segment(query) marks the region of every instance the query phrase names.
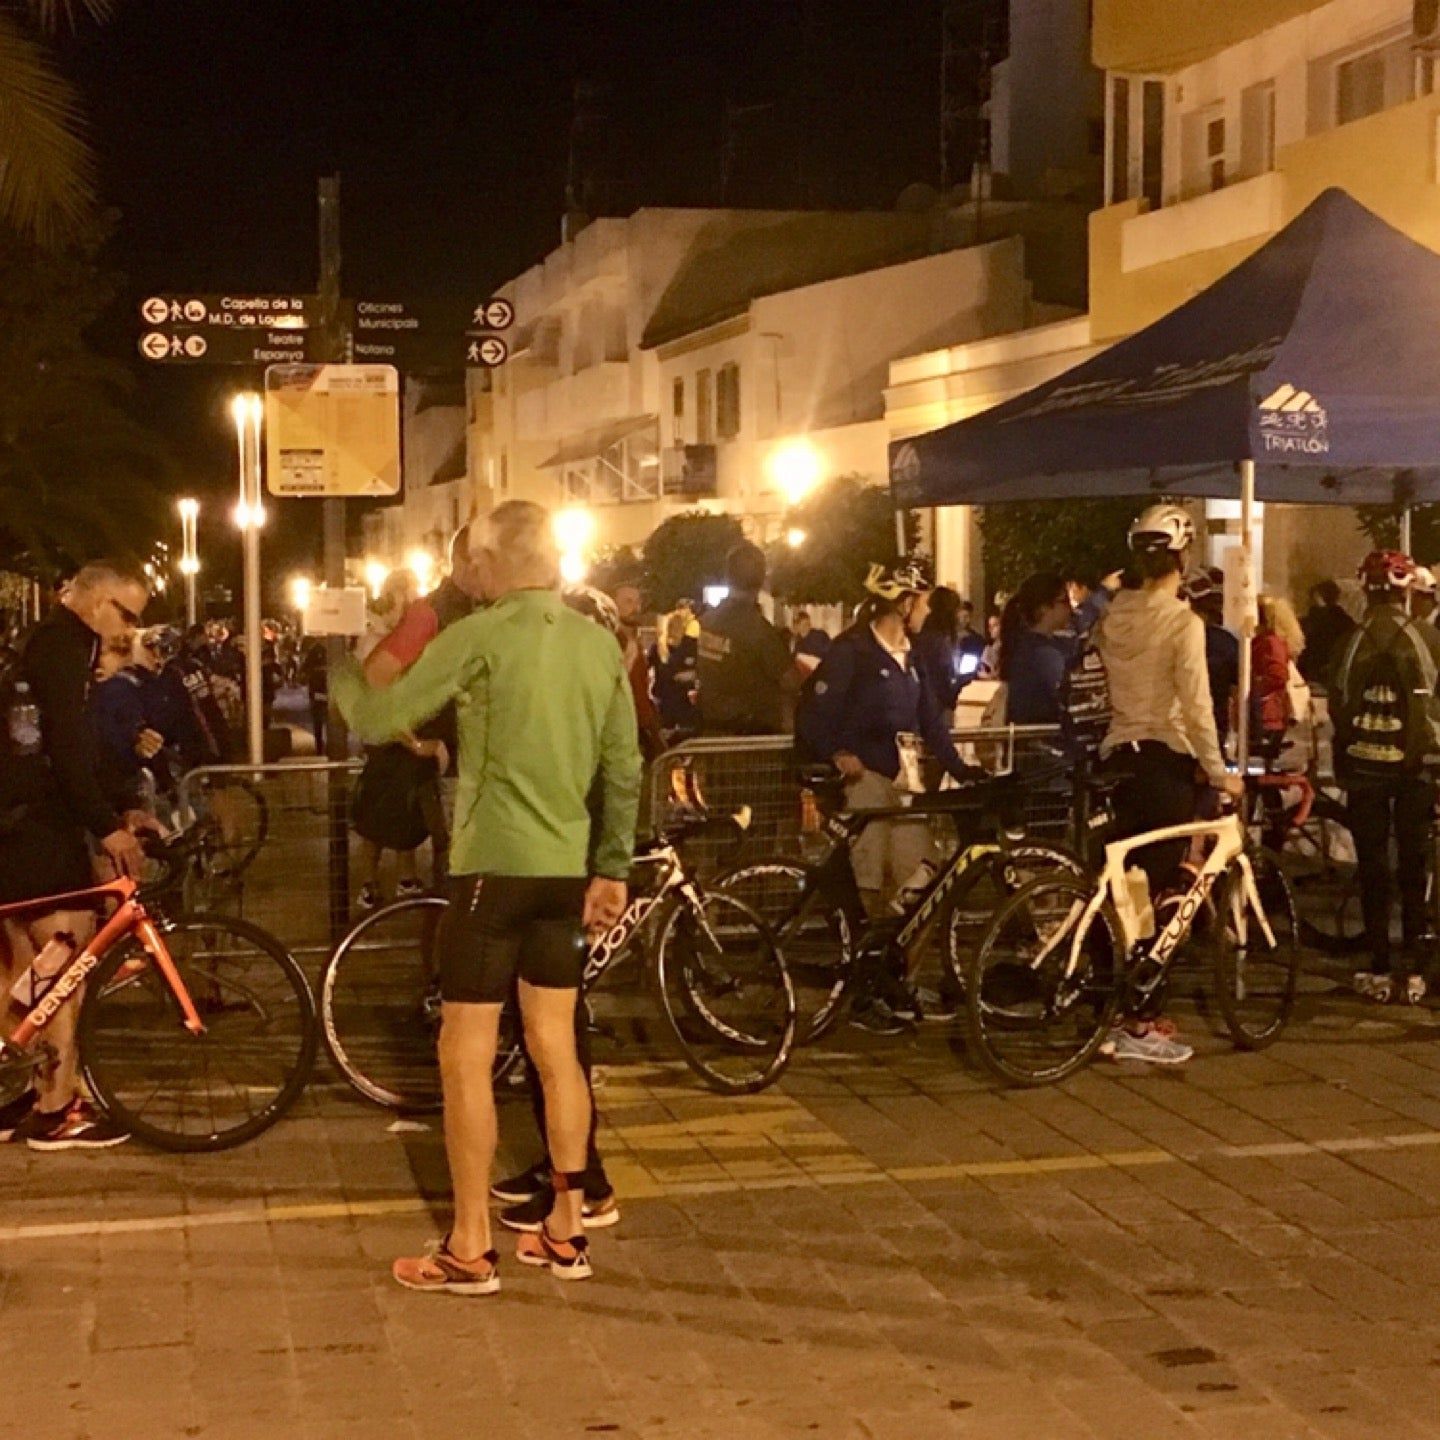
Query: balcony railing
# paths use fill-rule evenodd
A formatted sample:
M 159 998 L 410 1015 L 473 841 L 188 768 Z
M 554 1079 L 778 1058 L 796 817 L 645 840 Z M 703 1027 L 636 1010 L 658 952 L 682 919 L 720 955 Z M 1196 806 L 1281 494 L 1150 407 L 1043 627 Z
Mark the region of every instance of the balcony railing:
M 1271 233 L 1284 223 L 1285 177 L 1280 171 L 1273 171 L 1213 192 L 1134 217 L 1121 226 L 1121 271 L 1128 273 Z

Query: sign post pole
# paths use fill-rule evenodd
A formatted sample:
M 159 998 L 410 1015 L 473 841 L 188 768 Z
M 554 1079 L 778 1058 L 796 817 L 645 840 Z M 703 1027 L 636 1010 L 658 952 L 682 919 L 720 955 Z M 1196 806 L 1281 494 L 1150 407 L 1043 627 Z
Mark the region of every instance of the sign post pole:
M 318 197 L 320 360 L 333 363 L 348 361 L 348 338 L 341 311 L 340 176 L 334 175 L 319 178 Z M 329 925 L 332 943 L 338 943 L 349 926 L 348 782 L 342 769 L 328 771 Z M 326 586 L 338 590 L 345 586 L 346 501 L 337 497 L 323 499 L 323 575 Z M 333 762 L 348 760 L 349 736 L 332 687 L 328 687 L 327 756 Z M 327 674 L 335 674 L 345 659 L 346 647 L 344 636 L 330 636 L 326 643 Z

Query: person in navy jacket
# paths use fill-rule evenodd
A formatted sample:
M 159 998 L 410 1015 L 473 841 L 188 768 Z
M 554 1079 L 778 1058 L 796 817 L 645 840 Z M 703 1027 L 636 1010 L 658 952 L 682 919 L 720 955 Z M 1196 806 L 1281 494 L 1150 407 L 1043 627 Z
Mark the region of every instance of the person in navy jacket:
M 923 678 L 911 654 L 907 618 L 928 587 L 928 578 L 914 561 L 890 569 L 873 565 L 865 586 L 871 592 L 853 626 L 837 638 L 809 682 L 797 718 L 797 741 L 814 760 L 832 762 L 846 782 L 846 806 L 850 810 L 895 808 L 904 801 L 896 782 L 900 769 L 897 733 L 918 732 L 932 755 L 955 777 L 968 782 L 977 774 L 957 753 L 938 699 Z M 927 818 L 876 820 L 852 844 L 852 865 L 869 914 L 882 914 L 889 900 L 934 861 Z M 938 995 L 918 996 L 906 982 L 903 993 L 883 998 L 861 990 L 851 1022 L 879 1033 L 896 1033 L 906 1019 L 923 1012 L 939 1019 L 946 1009 Z

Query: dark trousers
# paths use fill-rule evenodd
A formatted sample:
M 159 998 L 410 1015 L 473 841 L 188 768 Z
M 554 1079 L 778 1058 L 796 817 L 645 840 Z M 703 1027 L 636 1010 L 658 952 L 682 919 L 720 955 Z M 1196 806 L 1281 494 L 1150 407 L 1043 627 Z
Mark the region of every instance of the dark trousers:
M 1375 973 L 1389 973 L 1392 890 L 1390 839 L 1394 836 L 1398 858 L 1394 877 L 1400 893 L 1403 941 L 1407 950 L 1415 946 L 1428 929 L 1426 909 L 1426 861 L 1436 794 L 1435 783 L 1418 774 L 1355 784 L 1347 791 L 1347 821 L 1355 844 L 1367 946 Z
M 1198 795 L 1195 760 L 1158 742 L 1148 741 L 1114 750 L 1105 763 L 1106 772 L 1119 780 L 1114 799 L 1117 838 L 1125 838 L 1150 830 L 1187 823 L 1196 819 Z M 1128 858 L 1145 872 L 1153 898 L 1172 886 L 1190 845 L 1184 838 L 1138 849 Z
M 611 1189 L 597 1145 L 598 1116 L 591 1087 L 592 1059 L 589 1010 L 582 993 L 577 1002 L 575 1026 L 576 1048 L 590 1093 L 591 1111 L 584 1185 L 586 1198 L 600 1198 Z M 527 1049 L 525 1055 L 532 1107 L 541 1143 L 548 1157 L 548 1137 L 543 1089 Z

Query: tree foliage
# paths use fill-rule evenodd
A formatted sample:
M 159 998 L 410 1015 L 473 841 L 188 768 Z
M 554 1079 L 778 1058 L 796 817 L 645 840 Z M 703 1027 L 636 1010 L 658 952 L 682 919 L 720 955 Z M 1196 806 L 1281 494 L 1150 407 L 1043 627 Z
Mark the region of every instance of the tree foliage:
M 112 0 L 25 0 L 0 14 L 0 221 L 48 248 L 73 240 L 88 224 L 95 203 L 93 159 L 75 92 L 55 68 L 41 36 L 75 26 L 82 15 L 101 22 L 110 16 Z
M 734 516 L 698 510 L 679 513 L 664 521 L 648 538 L 643 546 L 644 591 L 651 607 L 669 610 L 681 596 L 700 602 L 704 586 L 724 583 L 726 554 L 745 538 L 741 522 Z
M 867 483 L 863 475 L 849 474 L 830 480 L 807 501 L 786 514 L 786 529 L 802 532 L 805 539 L 795 548 L 783 541 L 771 554 L 771 589 L 776 596 L 792 603 L 823 604 L 856 604 L 864 597 L 863 582 L 870 562 L 891 563 L 897 556 L 895 511 L 887 488 Z
M 158 438 L 135 420 L 127 408 L 132 381 L 125 367 L 96 357 L 85 345 L 84 330 L 111 299 L 112 285 L 97 263 L 104 232 L 93 226 L 83 241 L 55 250 L 0 232 L 0 564 L 42 577 L 102 551 L 146 549 L 158 518 L 158 484 L 169 471 L 168 455 Z
M 1431 565 L 1440 560 L 1440 504 L 1419 504 L 1411 507 L 1412 551 L 1418 562 Z M 1390 505 L 1369 505 L 1358 507 L 1359 528 L 1374 546 L 1381 548 L 1397 548 L 1400 540 L 1400 509 Z
M 1153 500 L 1145 496 L 1097 499 L 1071 499 L 1053 502 L 1011 502 L 986 505 L 979 512 L 987 590 L 1014 590 L 1026 576 L 1037 571 L 1073 572 L 1098 578 L 1123 566 L 1127 558 L 1126 535 L 1131 520 Z
M 602 547 L 596 554 L 590 566 L 587 583 L 608 593 L 613 593 L 618 586 L 625 584 L 634 584 L 644 588 L 645 580 L 644 560 L 633 546 L 613 545 Z

